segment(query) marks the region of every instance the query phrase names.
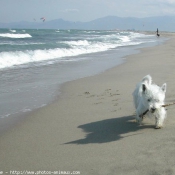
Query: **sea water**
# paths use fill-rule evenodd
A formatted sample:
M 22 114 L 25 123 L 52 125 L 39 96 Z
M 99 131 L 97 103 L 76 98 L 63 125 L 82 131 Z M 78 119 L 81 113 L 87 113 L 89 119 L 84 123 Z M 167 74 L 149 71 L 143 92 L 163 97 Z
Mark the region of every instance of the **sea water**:
M 123 31 L 111 30 L 107 31 L 97 30 L 57 30 L 17 29 L 0 29 L 0 121 L 4 118 L 34 110 L 52 102 L 59 92 L 58 90 L 60 85 L 66 82 L 80 78 L 93 75 L 115 66 L 123 62 L 122 57 L 138 51 L 134 50 L 141 47 L 143 47 L 158 44 L 163 42 L 154 35 L 145 35 L 140 33 L 129 31 Z

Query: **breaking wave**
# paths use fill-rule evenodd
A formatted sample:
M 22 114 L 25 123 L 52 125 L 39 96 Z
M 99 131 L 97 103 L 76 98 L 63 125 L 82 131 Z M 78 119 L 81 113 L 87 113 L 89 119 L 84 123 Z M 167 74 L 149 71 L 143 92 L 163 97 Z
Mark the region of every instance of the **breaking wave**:
M 29 34 L 21 34 L 7 33 L 2 33 L 1 32 L 0 37 L 15 38 L 30 38 L 33 37 Z

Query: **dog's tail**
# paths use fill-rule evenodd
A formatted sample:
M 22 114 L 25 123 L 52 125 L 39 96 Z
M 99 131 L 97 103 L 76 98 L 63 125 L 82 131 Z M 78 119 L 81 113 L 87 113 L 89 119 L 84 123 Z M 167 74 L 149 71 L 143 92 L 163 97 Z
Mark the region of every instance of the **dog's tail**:
M 145 76 L 142 80 L 143 83 L 146 82 L 150 85 L 151 83 L 152 85 L 152 77 L 149 75 Z

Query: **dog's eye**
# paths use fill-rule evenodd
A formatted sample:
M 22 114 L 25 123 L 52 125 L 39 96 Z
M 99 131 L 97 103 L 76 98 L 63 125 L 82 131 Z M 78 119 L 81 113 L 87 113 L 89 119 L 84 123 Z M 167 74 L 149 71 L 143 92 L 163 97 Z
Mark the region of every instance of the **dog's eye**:
M 152 100 L 150 99 L 146 100 L 149 102 Z

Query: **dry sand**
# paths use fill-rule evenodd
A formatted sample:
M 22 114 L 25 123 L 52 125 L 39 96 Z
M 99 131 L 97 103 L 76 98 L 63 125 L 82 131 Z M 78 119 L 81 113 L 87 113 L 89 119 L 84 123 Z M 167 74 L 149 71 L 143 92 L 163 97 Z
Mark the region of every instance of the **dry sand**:
M 149 74 L 153 77 L 153 81 L 160 85 L 167 82 L 167 89 L 166 102 L 169 103 L 175 100 L 175 95 L 174 91 L 175 85 L 175 34 L 169 34 L 170 40 L 162 45 L 149 48 L 144 48 L 141 53 L 128 56 L 125 63 L 96 76 L 81 79 L 67 83 L 62 86 L 62 93 L 58 100 L 52 104 L 30 114 L 26 118 L 0 136 L 0 171 L 9 172 L 5 174 L 10 174 L 10 170 L 20 170 L 37 171 L 41 170 L 50 171 L 67 171 L 68 174 L 74 171 L 79 171 L 81 175 L 164 175 L 175 175 L 175 118 L 174 114 L 175 110 L 174 106 L 168 107 L 168 115 L 163 129 L 154 130 L 154 119 L 146 119 L 141 127 L 134 121 L 134 108 L 132 100 L 132 93 L 137 82 L 141 80 L 143 76 Z

